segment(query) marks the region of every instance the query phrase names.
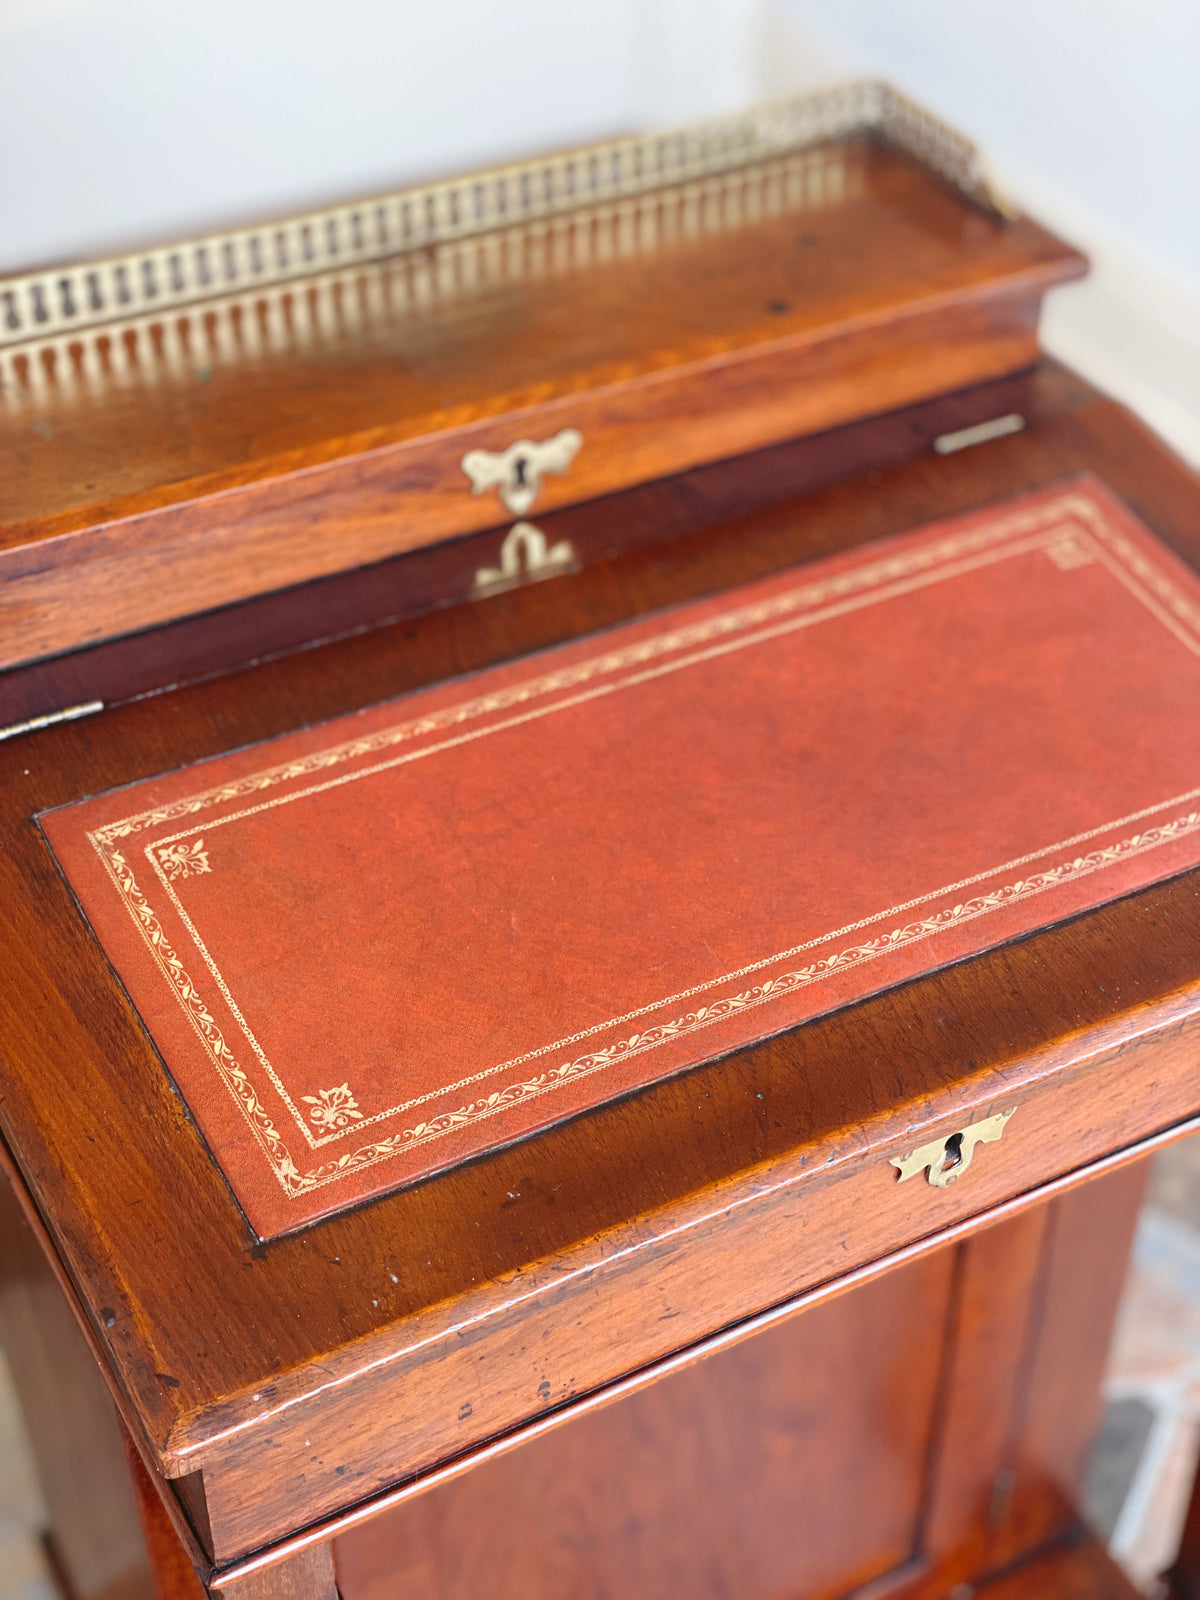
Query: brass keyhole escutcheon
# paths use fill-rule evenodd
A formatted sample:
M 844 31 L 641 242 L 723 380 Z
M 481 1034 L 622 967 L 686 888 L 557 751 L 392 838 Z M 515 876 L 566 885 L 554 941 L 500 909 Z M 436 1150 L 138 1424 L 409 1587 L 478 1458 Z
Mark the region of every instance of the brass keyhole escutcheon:
M 976 1147 L 982 1143 L 999 1141 L 1007 1123 L 1014 1113 L 1010 1110 L 977 1122 L 944 1138 L 939 1138 L 919 1147 L 906 1156 L 890 1158 L 890 1163 L 898 1169 L 900 1182 L 925 1172 L 931 1186 L 944 1189 L 964 1174 L 972 1164 Z
M 503 505 L 516 516 L 522 516 L 531 509 L 538 495 L 544 473 L 565 473 L 584 442 L 581 433 L 573 428 L 564 428 L 551 438 L 540 442 L 522 438 L 500 453 L 479 449 L 470 451 L 461 458 L 460 466 L 471 482 L 473 494 L 479 495 L 495 487 Z

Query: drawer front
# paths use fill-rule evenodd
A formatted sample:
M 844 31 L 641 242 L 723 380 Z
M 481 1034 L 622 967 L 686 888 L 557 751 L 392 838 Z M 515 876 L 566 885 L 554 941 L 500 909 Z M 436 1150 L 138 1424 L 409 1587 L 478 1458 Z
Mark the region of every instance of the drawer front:
M 206 1457 L 204 1477 L 218 1560 L 228 1560 L 369 1497 L 559 1407 L 558 1419 L 572 1414 L 571 1402 L 697 1345 L 772 1306 L 793 1310 L 861 1277 L 883 1258 L 916 1254 L 1015 1205 L 1037 1202 L 1046 1183 L 1084 1181 L 1105 1158 L 1200 1112 L 1197 1024 L 1187 1020 L 1074 1063 L 1027 1061 L 941 1096 L 918 1126 L 863 1128 L 788 1165 L 761 1170 L 669 1218 L 654 1218 L 634 1237 L 607 1240 L 528 1275 L 523 1298 L 504 1312 L 473 1320 L 469 1304 L 440 1309 L 441 1331 L 428 1318 L 420 1348 L 341 1384 L 322 1406 L 298 1403 L 271 1420 L 266 1448 L 272 1472 L 263 1475 L 263 1430 L 244 1431 Z M 980 1143 L 962 1176 L 941 1187 L 920 1171 L 905 1180 L 894 1163 L 928 1142 L 941 1145 L 973 1124 L 1007 1113 L 1001 1138 Z

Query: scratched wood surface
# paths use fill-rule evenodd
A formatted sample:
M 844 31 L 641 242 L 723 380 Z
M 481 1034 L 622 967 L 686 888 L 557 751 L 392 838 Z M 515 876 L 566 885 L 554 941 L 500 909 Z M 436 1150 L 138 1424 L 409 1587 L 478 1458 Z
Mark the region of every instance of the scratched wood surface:
M 609 1407 L 386 1514 L 334 1542 L 334 1566 L 342 1600 L 387 1600 L 398 1592 L 460 1600 L 487 1594 L 493 1600 L 555 1595 L 590 1600 L 623 1593 L 650 1600 L 722 1595 L 734 1600 L 760 1596 L 844 1592 L 909 1562 L 920 1511 L 957 1260 L 952 1247 Z
M 79 1397 L 104 1393 L 84 1340 L 54 1341 L 56 1384 L 24 1386 L 45 1480 L 76 1491 L 55 1498 L 52 1537 L 69 1591 L 107 1600 L 142 1600 L 151 1577 L 158 1600 L 199 1600 L 202 1577 L 221 1600 L 335 1600 L 372 1600 L 402 1591 L 454 1600 L 494 1596 L 710 1595 L 724 1600 L 854 1593 L 900 1600 L 940 1600 L 958 1583 L 989 1584 L 989 1574 L 1025 1571 L 1031 1551 L 1091 1552 L 1083 1572 L 1113 1573 L 1080 1531 L 1075 1502 L 1099 1404 L 1099 1378 L 1146 1172 L 1141 1161 L 895 1268 L 856 1290 L 827 1299 L 710 1358 L 455 1475 L 412 1486 L 407 1499 L 333 1520 L 321 1537 L 215 1572 L 192 1540 L 182 1543 L 163 1504 L 171 1490 L 129 1449 L 132 1488 L 141 1517 L 145 1559 L 115 1578 L 77 1531 L 103 1505 L 105 1535 L 129 1540 L 129 1489 L 111 1452 L 118 1439 L 110 1409 L 104 1432 L 80 1433 Z M 21 1255 L 15 1277 L 40 1286 L 42 1328 L 71 1315 L 36 1247 Z M 19 1360 L 46 1361 L 39 1342 L 5 1329 Z M 11 1283 L 19 1258 L 2 1250 Z M 2 1235 L 6 1245 L 22 1231 L 19 1220 Z

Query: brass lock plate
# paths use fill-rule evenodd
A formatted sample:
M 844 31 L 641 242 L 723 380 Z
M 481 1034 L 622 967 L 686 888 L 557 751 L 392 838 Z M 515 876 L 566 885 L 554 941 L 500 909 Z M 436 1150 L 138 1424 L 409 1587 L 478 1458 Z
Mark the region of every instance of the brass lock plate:
M 1009 1110 L 972 1124 L 944 1138 L 940 1137 L 921 1146 L 904 1156 L 890 1158 L 890 1163 L 897 1168 L 901 1182 L 925 1172 L 931 1186 L 945 1188 L 964 1174 L 971 1165 L 976 1147 L 981 1143 L 999 1141 L 1014 1110 Z

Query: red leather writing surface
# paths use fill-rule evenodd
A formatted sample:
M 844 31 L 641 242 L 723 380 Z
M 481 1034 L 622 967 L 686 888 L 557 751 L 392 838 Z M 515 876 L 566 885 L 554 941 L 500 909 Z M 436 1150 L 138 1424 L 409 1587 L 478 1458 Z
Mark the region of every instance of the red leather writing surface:
M 620 1093 L 1183 869 L 1200 858 L 1200 582 L 1099 485 L 1084 481 L 909 533 L 457 682 L 44 815 L 44 831 L 253 1227 L 266 1237 L 536 1129 Z

